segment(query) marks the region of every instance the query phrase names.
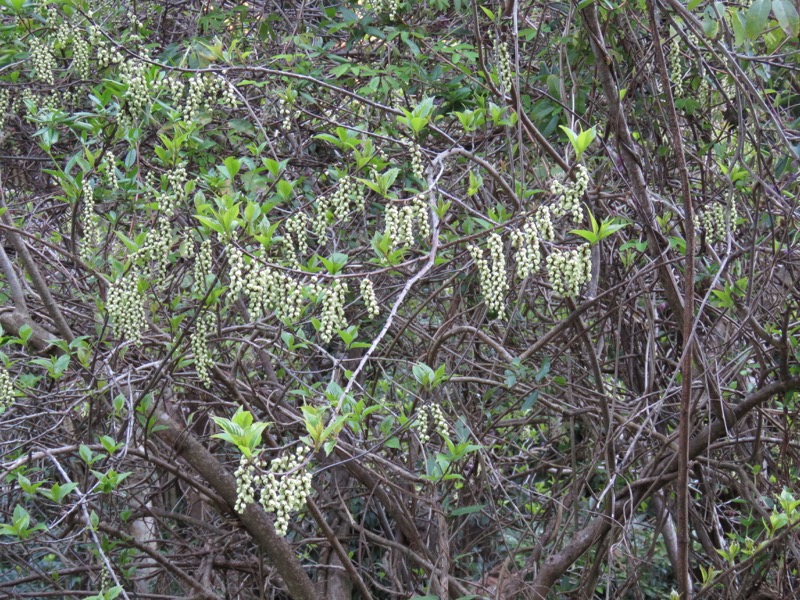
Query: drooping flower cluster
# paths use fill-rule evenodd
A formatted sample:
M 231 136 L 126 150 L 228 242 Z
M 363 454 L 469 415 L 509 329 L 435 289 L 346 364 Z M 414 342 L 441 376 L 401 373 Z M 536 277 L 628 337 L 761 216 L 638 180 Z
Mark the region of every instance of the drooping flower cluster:
M 13 404 L 15 397 L 13 383 L 9 374 L 5 368 L 0 367 L 0 413 L 4 412 Z
M 229 292 L 231 297 L 236 298 L 244 290 L 247 283 L 246 272 L 246 266 L 243 252 L 232 242 L 227 245 L 229 272 L 230 283 L 229 284 Z
M 360 291 L 362 299 L 366 307 L 369 318 L 376 318 L 380 312 L 379 306 L 373 285 L 370 279 L 365 277 L 361 282 L 360 287 Z
M 184 186 L 188 180 L 188 176 L 185 163 L 181 162 L 172 169 L 168 170 L 165 175 L 168 185 L 173 191 L 175 195 L 179 198 L 184 195 Z
M 146 174 L 146 183 L 148 187 L 154 190 L 155 199 L 161 212 L 168 218 L 172 217 L 179 203 L 186 198 L 185 186 L 188 180 L 188 174 L 184 163 L 180 163 L 173 168 L 167 171 L 162 177 L 162 184 L 158 183 L 155 173 L 151 171 Z M 166 189 L 161 189 L 166 183 Z
M 76 74 L 82 79 L 88 79 L 90 74 L 90 66 L 89 62 L 90 54 L 90 46 L 87 40 L 82 35 L 76 34 L 73 44 L 73 58 L 72 67 Z
M 190 122 L 197 117 L 199 113 L 206 104 L 205 78 L 200 74 L 195 74 L 189 79 L 188 88 L 183 110 L 183 121 Z
M 269 470 L 261 475 L 260 479 L 261 487 L 261 497 L 260 502 L 265 511 L 275 513 L 275 528 L 278 535 L 285 536 L 287 532 L 290 514 L 303 508 L 312 489 L 312 475 L 309 469 L 302 467 L 309 451 L 308 446 L 300 445 L 293 454 L 286 454 L 273 460 L 270 465 Z
M 398 9 L 400 4 L 399 0 L 373 0 L 373 7 L 376 13 L 383 14 L 387 14 L 390 21 L 394 21 L 396 18 Z
M 524 279 L 539 268 L 542 259 L 540 245 L 539 231 L 533 218 L 528 218 L 525 222 L 523 228 L 512 232 L 512 245 L 517 248 L 516 262 L 517 264 L 517 275 L 520 279 Z
M 495 58 L 497 66 L 498 76 L 498 80 L 501 86 L 501 91 L 505 94 L 510 94 L 512 89 L 513 77 L 513 72 L 511 59 L 508 47 L 505 42 L 496 39 L 494 44 Z
M 197 295 L 204 296 L 206 292 L 206 282 L 209 276 L 213 274 L 212 249 L 211 238 L 203 240 L 194 262 L 192 292 Z
M 96 252 L 100 244 L 100 233 L 94 207 L 94 192 L 90 182 L 85 179 L 82 185 L 82 206 L 80 220 L 84 230 L 84 234 L 79 251 L 79 256 L 84 262 L 88 262 Z
M 298 322 L 303 312 L 305 300 L 309 298 L 321 298 L 322 304 L 320 337 L 325 343 L 329 342 L 336 330 L 348 327 L 344 315 L 344 306 L 348 289 L 347 284 L 340 280 L 333 280 L 329 286 L 322 285 L 315 276 L 305 280 L 293 277 L 290 273 L 279 270 L 254 259 L 248 266 L 245 262 L 244 253 L 230 244 L 228 248 L 230 298 L 235 299 L 240 292 L 244 293 L 251 317 L 256 319 L 271 312 L 279 319 L 289 323 Z
M 303 212 L 298 212 L 285 221 L 285 231 L 284 238 L 287 248 L 287 252 L 290 258 L 296 263 L 299 256 L 305 255 L 308 251 L 307 229 L 308 225 L 308 216 Z
M 732 233 L 735 229 L 738 216 L 735 202 L 731 201 L 729 215 L 726 215 L 725 207 L 721 203 L 717 202 L 698 215 L 698 225 L 705 232 L 706 242 L 712 244 L 726 240 L 730 231 Z
M 248 265 L 245 264 L 244 253 L 232 244 L 228 244 L 230 282 L 229 286 L 230 298 L 235 299 L 241 291 L 246 298 L 251 318 L 256 319 L 273 311 L 277 318 L 293 323 L 299 319 L 303 309 L 303 285 L 288 274 L 263 264 L 255 260 Z
M 497 319 L 505 319 L 505 297 L 509 289 L 506 273 L 506 262 L 502 239 L 498 233 L 495 232 L 489 235 L 487 243 L 491 262 L 484 258 L 482 250 L 475 245 L 468 245 L 468 250 L 476 264 L 479 274 L 481 289 L 489 313 L 494 313 Z
M 102 35 L 99 29 L 92 25 L 88 26 L 89 40 L 91 47 L 95 49 L 98 63 L 98 65 L 101 69 L 113 64 L 117 64 L 123 62 L 123 55 L 115 48 L 111 48 L 108 42 Z
M 143 333 L 146 326 L 144 300 L 138 289 L 138 272 L 132 269 L 122 276 L 110 287 L 106 305 L 109 315 L 113 320 L 120 336 L 126 338 L 137 346 L 141 345 Z
M 140 251 L 152 265 L 154 278 L 156 282 L 160 282 L 164 280 L 169 263 L 169 252 L 172 245 L 172 227 L 168 218 L 165 214 L 160 214 L 155 226 L 148 231 L 145 244 Z
M 73 28 L 67 19 L 61 20 L 61 21 L 56 29 L 55 38 L 55 47 L 61 49 L 65 49 L 67 46 L 72 36 Z M 53 25 L 48 17 L 48 25 Z
M 192 122 L 203 110 L 210 110 L 217 102 L 234 107 L 237 101 L 235 92 L 230 83 L 221 76 L 209 73 L 195 73 L 189 80 L 182 114 L 184 122 Z M 173 93 L 182 85 L 178 80 L 168 80 L 168 85 Z
M 411 139 L 409 142 L 409 148 L 411 160 L 411 166 L 412 174 L 417 178 L 424 181 L 424 171 L 422 150 L 416 140 Z
M 327 344 L 332 338 L 335 332 L 341 329 L 345 329 L 347 325 L 344 309 L 348 289 L 348 285 L 339 279 L 335 279 L 329 287 L 323 290 L 323 303 L 320 324 L 320 329 L 319 334 L 322 341 Z
M 281 120 L 280 128 L 282 132 L 288 133 L 291 131 L 295 112 L 292 105 L 285 97 L 281 96 L 278 100 L 277 107 L 278 105 L 278 115 Z
M 55 58 L 49 46 L 37 38 L 33 37 L 30 40 L 31 58 L 36 75 L 39 80 L 48 85 L 54 85 L 55 79 L 55 72 L 57 65 Z
M 417 431 L 418 438 L 423 445 L 427 444 L 431 438 L 431 420 L 433 425 L 433 432 L 437 434 L 445 440 L 448 436 L 448 423 L 443 411 L 438 404 L 427 404 L 418 412 L 416 421 L 414 426 Z
M 241 515 L 247 507 L 255 502 L 256 494 L 260 494 L 259 501 L 264 510 L 275 515 L 275 527 L 278 535 L 285 536 L 288 530 L 289 518 L 291 513 L 302 509 L 312 489 L 312 475 L 309 469 L 302 469 L 310 449 L 306 446 L 299 446 L 294 453 L 288 453 L 273 460 L 268 467 L 256 456 L 249 458 L 243 455 L 235 474 L 237 486 L 237 497 L 234 509 Z
M 591 279 L 592 266 L 590 245 L 586 243 L 575 249 L 569 250 L 562 250 L 556 249 L 545 259 L 549 278 L 555 292 L 562 296 L 576 297 L 580 292 L 580 287 Z
M 144 45 L 142 36 L 138 32 L 142 30 L 143 24 L 136 16 L 134 13 L 129 11 L 127 16 L 130 22 L 129 27 L 132 32 L 128 37 L 125 43 L 127 48 L 134 48 L 137 53 L 145 55 L 149 54 L 149 49 Z
M 552 213 L 557 217 L 563 216 L 568 213 L 572 214 L 574 222 L 579 223 L 583 218 L 583 207 L 580 201 L 588 188 L 589 180 L 589 175 L 587 169 L 582 165 L 578 165 L 575 175 L 575 182 L 566 184 L 554 179 L 551 184 L 550 191 L 558 200 L 551 208 Z
M 252 270 L 245 292 L 248 297 L 248 305 L 252 314 L 274 312 L 276 317 L 286 322 L 293 323 L 300 319 L 303 309 L 303 285 L 289 274 L 265 266 L 257 271 Z
M 127 85 L 127 90 L 124 96 L 124 103 L 119 115 L 120 126 L 123 130 L 132 128 L 138 125 L 142 115 L 150 103 L 150 85 L 146 76 L 147 66 L 143 61 L 133 59 L 123 63 L 120 69 L 120 80 Z
M 216 326 L 217 319 L 215 313 L 208 310 L 204 310 L 195 323 L 195 328 L 190 337 L 190 343 L 195 359 L 195 366 L 198 377 L 207 389 L 211 387 L 211 381 L 209 370 L 213 363 L 207 339 Z
M 680 47 L 681 38 L 676 36 L 671 43 L 668 56 L 670 80 L 672 84 L 672 88 L 674 97 L 679 98 L 684 95 L 684 89 L 683 84 L 684 72 L 682 62 Z
M 328 223 L 328 213 L 332 213 L 336 221 L 343 221 L 352 209 L 363 211 L 366 198 L 365 188 L 354 178 L 349 175 L 344 175 L 339 180 L 336 190 L 331 195 L 324 195 L 317 199 L 315 217 L 312 228 L 317 237 L 324 237 Z
M 7 88 L 0 88 L 0 131 L 1 133 L 5 125 L 6 120 L 10 102 L 10 94 Z
M 552 220 L 550 206 L 542 205 L 537 210 L 534 217 L 534 222 L 537 230 L 538 230 L 541 241 L 553 241 L 555 238 L 555 232 Z
M 183 80 L 177 74 L 164 74 L 159 81 L 159 90 L 164 92 L 165 96 L 174 102 L 174 107 L 179 114 L 183 115 L 183 106 L 181 106 L 181 100 L 183 97 L 185 92 L 186 86 Z
M 394 201 L 386 208 L 385 219 L 385 230 L 389 237 L 393 248 L 398 248 L 404 246 L 414 246 L 415 238 L 424 239 L 430 236 L 430 225 L 428 207 L 425 201 L 425 193 L 419 193 L 401 208 Z
M 106 597 L 106 593 L 110 590 L 111 586 L 111 577 L 107 566 L 104 563 L 101 568 L 100 583 L 100 597 Z
M 512 243 L 517 249 L 516 259 L 517 267 L 517 276 L 521 279 L 525 279 L 539 268 L 542 259 L 540 243 L 547 241 L 553 241 L 555 237 L 554 227 L 552 221 L 550 207 L 543 205 L 536 210 L 534 215 L 527 218 L 521 230 L 512 231 Z
M 246 510 L 247 506 L 255 502 L 256 486 L 258 482 L 259 476 L 256 472 L 256 463 L 257 457 L 249 458 L 243 454 L 240 458 L 239 466 L 234 474 L 236 481 L 237 497 L 234 508 L 237 513 L 242 514 Z
M 116 171 L 116 159 L 113 153 L 109 149 L 105 154 L 99 166 L 98 171 L 104 182 L 111 188 L 115 190 L 119 190 L 119 183 Z

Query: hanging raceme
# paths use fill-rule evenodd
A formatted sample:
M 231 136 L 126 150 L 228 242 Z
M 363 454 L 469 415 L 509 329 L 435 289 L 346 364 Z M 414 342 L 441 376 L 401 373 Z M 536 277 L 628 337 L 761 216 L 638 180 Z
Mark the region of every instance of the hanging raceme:
M 113 190 L 119 190 L 119 182 L 116 171 L 116 158 L 111 150 L 107 150 L 98 168 L 98 171 L 104 183 Z
M 312 490 L 312 473 L 307 467 L 303 467 L 310 450 L 309 446 L 299 445 L 293 453 L 286 453 L 279 457 L 272 460 L 268 470 L 262 473 L 258 479 L 260 490 L 260 502 L 265 511 L 275 514 L 275 527 L 278 535 L 285 536 L 288 530 L 290 514 L 303 509 L 306 503 L 306 499 Z
M 494 49 L 498 80 L 502 93 L 507 95 L 511 93 L 513 81 L 513 71 L 511 58 L 507 43 L 501 41 L 498 36 L 494 42 Z
M 14 403 L 15 397 L 14 386 L 8 371 L 4 368 L 0 366 L 0 415 L 4 412 Z
M 423 406 L 417 413 L 417 417 L 414 426 L 417 431 L 417 435 L 420 441 L 423 446 L 429 443 L 432 437 L 431 428 L 431 420 L 433 425 L 432 431 L 437 434 L 443 439 L 448 439 L 449 435 L 449 428 L 447 419 L 440 405 L 432 403 Z
M 226 247 L 228 254 L 229 276 L 229 293 L 231 298 L 235 300 L 238 296 L 245 288 L 247 281 L 246 266 L 243 252 L 235 244 L 235 240 L 231 240 Z
M 122 129 L 126 130 L 138 127 L 145 111 L 149 108 L 151 102 L 150 87 L 146 74 L 147 66 L 145 62 L 135 59 L 130 59 L 122 63 L 120 70 L 120 78 L 122 83 L 128 87 L 125 93 L 123 105 L 119 113 L 119 124 Z
M 577 297 L 583 284 L 591 279 L 592 266 L 590 245 L 586 243 L 575 249 L 567 250 L 554 249 L 546 259 L 546 265 L 549 279 L 555 293 L 561 296 Z
M 583 218 L 583 206 L 581 202 L 583 196 L 588 189 L 589 179 L 588 170 L 582 164 L 577 167 L 575 175 L 575 181 L 564 183 L 555 179 L 551 182 L 550 191 L 556 198 L 557 202 L 551 206 L 551 211 L 557 218 L 571 212 L 574 223 L 579 223 Z
M 111 48 L 108 42 L 103 36 L 100 30 L 93 25 L 89 25 L 87 29 L 89 36 L 89 43 L 91 47 L 95 49 L 98 65 L 102 69 L 111 65 L 120 64 L 123 60 L 123 56 L 120 51 L 115 48 Z
M 116 281 L 109 289 L 106 307 L 109 315 L 114 322 L 119 335 L 138 346 L 142 344 L 142 339 L 146 324 L 144 304 L 144 299 L 138 288 L 139 273 L 132 267 Z
M 731 200 L 730 209 L 726 211 L 725 206 L 720 202 L 714 202 L 711 206 L 698 214 L 696 227 L 697 226 L 705 232 L 705 239 L 708 244 L 713 244 L 724 241 L 728 238 L 729 233 L 733 233 L 736 227 L 736 221 L 738 217 L 735 201 Z
M 215 313 L 209 310 L 203 310 L 196 322 L 190 338 L 190 343 L 194 356 L 195 367 L 198 377 L 206 388 L 210 388 L 212 383 L 209 371 L 210 367 L 213 365 L 213 361 L 208 343 L 208 337 L 216 326 L 217 320 Z
M 512 231 L 512 245 L 518 249 L 516 257 L 517 267 L 517 276 L 521 279 L 525 279 L 539 268 L 542 258 L 541 254 L 539 233 L 536 222 L 533 218 L 527 218 L 522 229 Z
M 57 65 L 55 58 L 49 45 L 38 38 L 32 37 L 30 40 L 31 56 L 31 60 L 38 79 L 44 83 L 51 86 L 55 84 L 55 72 Z
M 380 312 L 379 306 L 372 282 L 369 278 L 365 277 L 360 284 L 360 291 L 362 299 L 366 307 L 368 315 L 372 318 L 375 318 Z
M 411 159 L 411 172 L 419 180 L 424 181 L 424 173 L 423 156 L 422 151 L 416 139 L 410 138 L 408 142 Z
M 509 290 L 509 286 L 506 273 L 506 262 L 502 239 L 499 233 L 494 232 L 489 235 L 487 242 L 491 263 L 485 258 L 482 250 L 477 245 L 468 245 L 468 250 L 476 264 L 479 275 L 481 289 L 488 311 L 496 318 L 501 320 L 505 318 L 505 297 Z
M 287 219 L 284 225 L 285 229 L 284 240 L 286 248 L 286 253 L 289 258 L 295 265 L 299 264 L 299 259 L 309 252 L 307 231 L 309 220 L 307 214 L 302 212 L 298 212 Z
M 88 80 L 90 76 L 90 45 L 80 30 L 75 30 L 73 45 L 73 58 L 72 67 L 74 71 L 81 79 Z
M 82 187 L 82 198 L 81 221 L 84 231 L 84 235 L 80 245 L 79 254 L 82 261 L 87 262 L 97 253 L 101 240 L 101 236 L 98 224 L 98 218 L 95 212 L 94 205 L 94 190 L 89 180 L 84 180 Z
M 201 297 L 205 295 L 207 290 L 206 285 L 209 277 L 213 275 L 213 264 L 211 239 L 207 238 L 201 242 L 199 251 L 197 253 L 194 264 L 193 273 L 194 274 L 192 288 L 192 293 Z
M 430 225 L 428 207 L 425 201 L 426 193 L 418 193 L 400 207 L 401 201 L 391 201 L 385 212 L 385 232 L 389 237 L 393 248 L 399 248 L 405 246 L 413 246 L 416 239 L 426 240 L 430 235 Z
M 323 289 L 323 304 L 320 322 L 320 329 L 319 334 L 322 341 L 327 344 L 333 337 L 334 333 L 338 330 L 347 328 L 347 323 L 344 312 L 344 306 L 348 289 L 348 285 L 340 279 L 335 279 L 329 286 Z

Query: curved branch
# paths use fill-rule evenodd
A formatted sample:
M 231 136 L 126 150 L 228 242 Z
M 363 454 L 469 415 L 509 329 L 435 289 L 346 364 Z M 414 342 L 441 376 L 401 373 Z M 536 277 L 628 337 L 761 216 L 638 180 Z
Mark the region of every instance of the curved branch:
M 259 505 L 252 503 L 238 517 L 253 538 L 268 556 L 285 582 L 291 596 L 297 600 L 322 600 L 322 596 L 301 565 L 292 548 L 283 537 L 279 536 L 267 514 Z M 159 410 L 157 420 L 158 430 L 155 435 L 169 446 L 194 469 L 207 480 L 211 486 L 232 508 L 235 504 L 237 495 L 236 483 L 233 477 L 209 450 L 204 447 L 192 434 L 184 430 L 163 410 Z

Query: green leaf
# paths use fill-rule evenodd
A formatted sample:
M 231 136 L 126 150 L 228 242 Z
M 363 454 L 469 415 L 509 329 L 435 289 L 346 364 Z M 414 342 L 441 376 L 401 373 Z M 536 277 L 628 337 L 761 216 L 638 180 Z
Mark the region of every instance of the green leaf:
M 330 275 L 334 275 L 341 271 L 347 263 L 349 256 L 341 253 L 333 253 L 328 260 L 323 257 L 319 257 L 321 261 Z
M 800 33 L 800 16 L 797 9 L 792 0 L 773 0 L 772 7 L 776 18 L 780 26 L 788 37 L 797 37 Z
M 19 329 L 19 336 L 25 345 L 32 335 L 33 331 L 31 326 L 27 324 L 23 324 Z
M 432 368 L 427 365 L 423 363 L 417 363 L 412 367 L 412 371 L 416 379 L 419 383 L 423 385 L 427 385 L 431 383 L 434 379 L 434 372 Z
M 753 40 L 760 36 L 764 32 L 771 8 L 771 0 L 754 0 L 752 4 L 746 13 L 745 20 L 745 29 L 748 39 Z
M 588 242 L 594 244 L 597 240 L 597 236 L 595 232 L 587 230 L 582 230 L 576 229 L 569 232 L 580 236 L 587 240 Z
M 38 488 L 44 484 L 41 482 L 34 484 L 26 477 L 22 474 L 20 472 L 17 476 L 17 481 L 20 486 L 26 494 L 35 494 Z
M 82 443 L 79 447 L 79 454 L 82 459 L 89 465 L 93 464 L 96 459 L 92 450 L 87 446 Z
M 239 407 L 231 420 L 234 423 L 243 429 L 247 428 L 253 423 L 254 419 L 252 415 L 249 411 L 245 411 L 242 407 Z
M 74 482 L 70 482 L 63 485 L 56 483 L 48 490 L 46 489 L 40 489 L 39 492 L 49 499 L 60 504 L 66 496 L 72 492 L 76 488 L 78 484 Z
M 475 173 L 471 170 L 469 173 L 469 181 L 467 195 L 469 196 L 473 196 L 478 193 L 479 189 L 483 184 L 483 179 L 480 173 Z
M 474 513 L 479 512 L 484 509 L 486 505 L 483 504 L 479 505 L 473 505 L 469 506 L 461 507 L 454 509 L 450 512 L 450 516 L 461 516 Z
M 109 455 L 113 455 L 117 450 L 124 446 L 124 443 L 117 443 L 114 439 L 109 436 L 104 435 L 98 438 L 101 444 Z
M 289 200 L 292 196 L 294 187 L 292 183 L 282 179 L 276 185 L 276 190 L 281 199 L 285 201 Z
M 13 522 L 18 532 L 22 531 L 27 530 L 28 526 L 30 522 L 30 515 L 24 507 L 18 504 L 14 509 L 13 518 Z
M 199 215 L 195 215 L 195 218 L 208 228 L 218 233 L 223 234 L 225 233 L 225 227 L 216 220 L 211 218 Z M 117 233 L 119 236 L 119 232 L 114 232 Z
M 229 177 L 231 180 L 235 178 L 239 172 L 241 167 L 241 164 L 239 160 L 233 157 L 227 157 L 223 162 L 228 172 Z

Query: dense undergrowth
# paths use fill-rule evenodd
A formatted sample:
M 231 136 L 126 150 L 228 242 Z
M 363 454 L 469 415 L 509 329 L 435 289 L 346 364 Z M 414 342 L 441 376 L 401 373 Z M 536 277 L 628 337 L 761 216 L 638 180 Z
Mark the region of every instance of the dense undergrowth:
M 131 4 L 2 0 L 0 4 L 0 181 L 2 185 L 0 438 L 0 595 L 15 598 L 668 598 L 786 598 L 798 595 L 798 337 L 800 106 L 798 12 L 789 0 L 755 0 L 751 5 L 696 1 L 472 4 L 458 0 L 292 3 L 135 2 Z

